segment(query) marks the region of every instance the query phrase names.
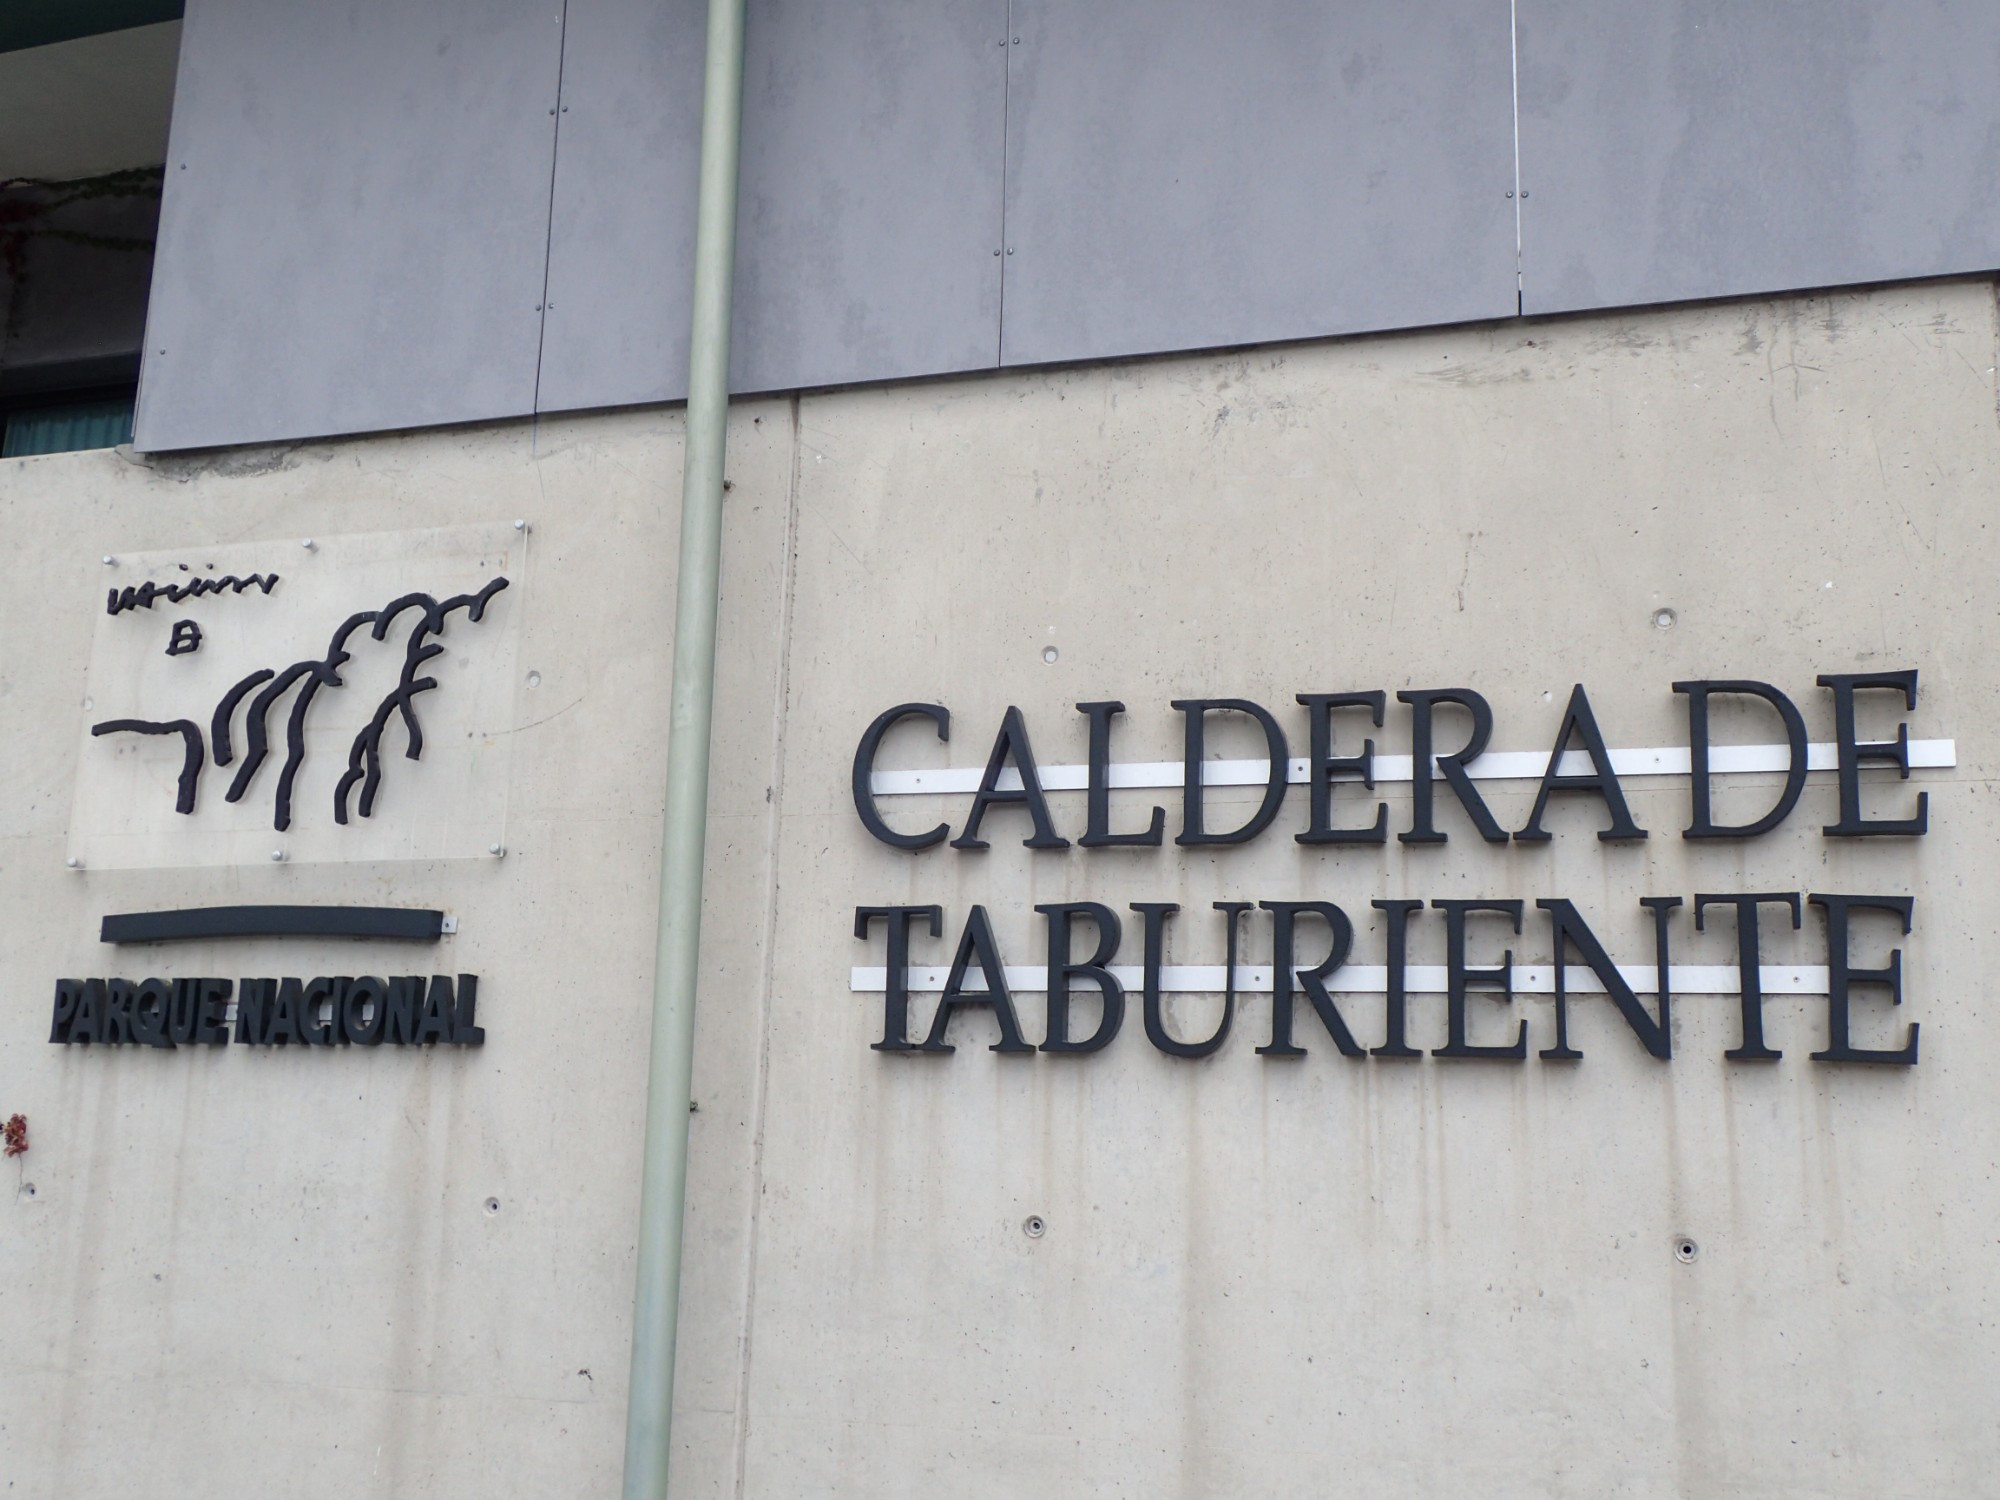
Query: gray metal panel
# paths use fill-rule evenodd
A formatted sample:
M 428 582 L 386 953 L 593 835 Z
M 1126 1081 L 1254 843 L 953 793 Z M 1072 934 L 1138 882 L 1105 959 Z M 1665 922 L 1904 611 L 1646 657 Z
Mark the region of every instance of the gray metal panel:
M 680 399 L 686 390 L 706 5 L 703 0 L 568 0 L 548 267 L 548 310 L 540 362 L 539 410 L 564 410 Z
M 138 447 L 168 449 L 444 423 L 531 411 L 539 337 L 560 34 L 557 0 L 329 0 L 280 5 L 264 0 L 191 0 L 185 24 L 137 422 Z
M 998 357 L 1000 276 L 997 259 L 1003 162 L 1005 0 L 752 0 L 748 23 L 732 383 L 737 390 L 787 389 L 991 367 Z M 540 408 L 554 410 L 679 398 L 685 390 L 703 6 L 693 0 L 570 0 Z
M 1986 0 L 1519 0 L 1524 306 L 1531 313 L 1691 299 L 1992 269 L 2000 262 L 2000 10 Z
M 1007 242 L 1003 359 L 1008 364 L 1129 354 L 1508 316 L 1516 311 L 1510 37 L 1508 0 L 1361 0 L 1335 5 L 1313 0 L 1016 0 L 1009 104 Z

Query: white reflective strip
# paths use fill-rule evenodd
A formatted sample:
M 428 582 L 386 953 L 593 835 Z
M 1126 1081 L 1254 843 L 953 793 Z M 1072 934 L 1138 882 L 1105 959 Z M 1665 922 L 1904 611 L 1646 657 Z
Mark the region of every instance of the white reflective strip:
M 955 768 L 873 772 L 871 790 L 881 796 L 975 792 L 983 778 L 982 768 Z M 1611 767 L 1621 777 L 1690 774 L 1690 751 L 1683 747 L 1610 748 Z M 1781 744 L 1713 746 L 1710 752 L 1711 774 L 1783 772 L 1789 764 L 1789 747 Z M 1546 751 L 1489 751 L 1465 766 L 1473 780 L 1540 780 L 1548 765 Z M 1183 762 L 1111 763 L 1107 779 L 1111 788 L 1170 788 L 1182 785 Z M 1202 781 L 1208 786 L 1265 785 L 1269 760 L 1213 760 L 1203 762 Z M 1908 749 L 1912 769 L 1955 767 L 1955 740 L 1911 740 Z M 1040 781 L 1045 792 L 1087 789 L 1087 765 L 1053 765 L 1040 768 Z M 1378 755 L 1373 760 L 1377 783 L 1411 781 L 1413 760 L 1409 755 Z M 1837 747 L 1831 742 L 1808 744 L 1808 770 L 1829 771 L 1837 769 Z M 1585 752 L 1571 750 L 1562 757 L 1559 775 L 1587 774 L 1593 768 Z M 1307 782 L 1309 774 L 1306 758 L 1290 759 L 1286 779 L 1295 785 Z M 1022 790 L 1021 774 L 1011 766 L 1002 772 L 997 786 L 1003 791 Z
M 1740 992 L 1736 965 L 1670 965 L 1670 982 L 1676 995 L 1732 995 Z M 1766 966 L 1760 967 L 1760 982 L 1765 994 L 1826 995 L 1830 974 L 1826 966 Z M 1168 965 L 1160 970 L 1163 993 L 1223 993 L 1226 970 L 1221 965 Z M 1331 975 L 1326 988 L 1337 993 L 1381 994 L 1386 991 L 1386 966 L 1349 965 Z M 1512 984 L 1516 993 L 1547 994 L 1554 991 L 1554 966 L 1515 965 Z M 1448 972 L 1443 965 L 1410 965 L 1406 971 L 1406 990 L 1411 993 L 1445 993 Z M 1010 991 L 1045 992 L 1048 972 L 1041 966 L 1006 966 L 1005 977 Z M 948 966 L 913 966 L 908 970 L 911 993 L 941 993 L 948 975 Z M 1237 966 L 1238 993 L 1269 993 L 1274 986 L 1271 966 Z M 850 991 L 858 993 L 880 993 L 886 988 L 887 968 L 858 966 L 850 970 Z M 1604 986 L 1587 966 L 1566 965 L 1566 988 L 1575 993 L 1604 993 Z M 1636 992 L 1652 994 L 1657 974 L 1653 965 L 1619 965 L 1619 973 Z M 1112 965 L 1111 972 L 1128 991 L 1138 992 L 1144 980 L 1139 966 Z M 1089 993 L 1093 986 L 1079 985 L 1080 993 Z M 1473 993 L 1494 993 L 1484 987 Z M 981 982 L 975 969 L 971 981 Z

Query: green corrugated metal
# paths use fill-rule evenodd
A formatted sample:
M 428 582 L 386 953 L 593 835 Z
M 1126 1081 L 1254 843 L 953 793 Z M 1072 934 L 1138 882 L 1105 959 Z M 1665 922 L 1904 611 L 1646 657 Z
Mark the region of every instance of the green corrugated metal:
M 0 437 L 0 457 L 13 457 L 112 447 L 131 442 L 135 402 L 129 398 L 111 398 L 19 409 L 5 413 L 4 437 Z

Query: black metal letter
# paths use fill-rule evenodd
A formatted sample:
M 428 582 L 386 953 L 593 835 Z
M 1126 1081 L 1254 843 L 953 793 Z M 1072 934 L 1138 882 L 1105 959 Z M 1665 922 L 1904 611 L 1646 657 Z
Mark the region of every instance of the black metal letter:
M 1022 842 L 1025 847 L 1040 849 L 1066 848 L 1070 842 L 1054 832 L 1022 714 L 1017 707 L 1009 705 L 961 836 L 953 840 L 951 847 L 963 850 L 983 850 L 989 847 L 977 834 L 985 813 L 993 805 L 1023 805 L 1029 813 L 1033 824 L 1033 834 Z M 1023 783 L 1021 790 L 1000 791 L 998 784 L 1004 768 L 1011 758 Z
M 1123 986 L 1107 966 L 1116 954 L 1121 940 L 1121 924 L 1115 912 L 1101 903 L 1085 902 L 1038 905 L 1033 909 L 1047 918 L 1047 1032 L 1040 1050 L 1052 1053 L 1082 1054 L 1102 1049 L 1113 1039 L 1122 1025 L 1125 1003 Z M 1087 1038 L 1076 1040 L 1069 1037 L 1071 977 L 1080 977 L 1098 986 L 1103 1001 L 1098 1028 Z M 1094 954 L 1087 962 L 1073 962 L 1071 954 L 1072 925 L 1079 915 L 1094 923 L 1098 940 Z
M 1669 921 L 1671 912 L 1682 904 L 1680 897 L 1643 897 L 1640 902 L 1654 914 L 1657 1020 L 1640 1004 L 1635 993 L 1570 901 L 1563 899 L 1538 899 L 1536 905 L 1550 914 L 1554 981 L 1556 1044 L 1538 1053 L 1543 1060 L 1581 1060 L 1582 1052 L 1570 1047 L 1567 1035 L 1567 1002 L 1565 948 L 1573 946 L 1602 984 L 1612 1001 L 1647 1051 L 1659 1060 L 1671 1059 Z
M 1111 718 L 1125 711 L 1125 705 L 1118 701 L 1078 703 L 1075 707 L 1089 717 L 1087 832 L 1077 841 L 1080 847 L 1159 846 L 1163 843 L 1165 809 L 1158 806 L 1153 807 L 1148 829 L 1144 832 L 1111 833 L 1109 826 L 1109 779 Z
M 1002 1037 L 990 1050 L 1011 1054 L 1032 1054 L 1036 1049 L 1022 1039 L 1002 964 L 984 906 L 972 906 L 928 1036 L 920 1050 L 931 1053 L 950 1053 L 956 1049 L 944 1040 L 951 1017 L 958 1008 L 991 1005 Z M 968 969 L 976 960 L 986 984 L 985 991 L 967 993 L 962 989 Z
M 1498 826 L 1467 773 L 1466 766 L 1484 752 L 1493 729 L 1491 708 L 1481 695 L 1469 689 L 1398 691 L 1397 700 L 1412 707 L 1412 796 L 1411 829 L 1398 834 L 1399 842 L 1426 844 L 1446 842 L 1446 835 L 1433 825 L 1433 763 L 1472 820 L 1481 837 L 1489 843 L 1507 843 L 1508 835 Z M 1434 756 L 1433 719 L 1435 704 L 1448 702 L 1466 709 L 1471 717 L 1471 731 L 1465 745 L 1456 753 Z
M 1512 836 L 1519 842 L 1547 842 L 1552 836 L 1539 826 L 1551 794 L 1557 792 L 1590 792 L 1602 797 L 1611 816 L 1611 826 L 1598 832 L 1601 841 L 1644 839 L 1648 835 L 1632 819 L 1582 684 L 1575 684 L 1528 823 Z M 1593 771 L 1571 775 L 1559 774 L 1559 766 L 1573 733 L 1582 740 L 1582 747 L 1593 763 Z
M 918 918 L 927 919 L 932 938 L 942 935 L 942 910 L 941 906 L 856 907 L 853 935 L 865 941 L 872 923 L 879 918 L 887 924 L 887 944 L 884 999 L 884 1031 L 882 1041 L 870 1045 L 872 1050 L 902 1052 L 919 1050 L 908 1038 L 908 968 L 910 927 Z
M 1344 964 L 1351 950 L 1353 933 L 1351 921 L 1340 907 L 1325 901 L 1283 902 L 1259 902 L 1260 907 L 1274 914 L 1273 959 L 1273 1013 L 1271 1042 L 1255 1050 L 1260 1055 L 1285 1058 L 1305 1056 L 1305 1049 L 1293 1043 L 1292 1032 L 1296 946 L 1296 918 L 1304 913 L 1318 916 L 1327 923 L 1331 935 L 1330 954 L 1315 967 L 1297 970 L 1296 980 L 1343 1055 L 1358 1058 L 1365 1055 L 1348 1028 L 1324 982 L 1327 977 Z
M 1763 1033 L 1759 909 L 1764 903 L 1787 906 L 1794 931 L 1802 926 L 1802 906 L 1797 892 L 1743 894 L 1695 894 L 1694 911 L 1697 931 L 1704 930 L 1704 909 L 1711 905 L 1733 906 L 1737 920 L 1741 1042 L 1738 1047 L 1727 1050 L 1724 1055 L 1731 1060 L 1776 1061 L 1783 1053 L 1767 1046 Z
M 1889 689 L 1902 691 L 1907 711 L 1916 708 L 1918 673 L 1914 670 L 1859 674 L 1821 674 L 1817 684 L 1830 688 L 1834 693 L 1840 815 L 1837 824 L 1825 826 L 1823 834 L 1834 837 L 1926 834 L 1928 793 L 1919 792 L 1915 817 L 1899 820 L 1865 819 L 1861 816 L 1859 770 L 1863 761 L 1896 764 L 1902 780 L 1909 779 L 1908 723 L 1898 722 L 1896 740 L 1884 742 L 1857 742 L 1854 694 L 1859 689 Z
M 1806 728 L 1801 714 L 1789 698 L 1768 684 L 1749 680 L 1697 680 L 1672 683 L 1673 692 L 1688 695 L 1689 742 L 1691 769 L 1691 823 L 1682 836 L 1687 839 L 1744 838 L 1760 835 L 1776 828 L 1795 808 L 1806 782 L 1808 754 Z M 1717 825 L 1712 822 L 1708 699 L 1717 693 L 1758 697 L 1773 707 L 1783 723 L 1790 753 L 1784 788 L 1775 806 L 1755 822 L 1738 825 Z
M 883 821 L 875 804 L 871 784 L 874 761 L 882 739 L 890 728 L 905 718 L 926 717 L 935 723 L 939 740 L 949 742 L 949 712 L 942 705 L 907 703 L 889 709 L 875 719 L 864 733 L 857 749 L 852 772 L 852 792 L 855 808 L 862 824 L 875 838 L 893 847 L 909 850 L 926 848 L 944 840 L 949 834 L 948 824 L 941 823 L 923 834 L 902 834 L 893 830 Z
M 453 1018 L 450 1039 L 452 1045 L 474 1047 L 484 1046 L 484 1029 L 476 1024 L 477 975 L 459 974 L 457 978 L 457 1003 Z
M 48 1040 L 53 1044 L 66 1044 L 71 1040 L 70 1033 L 77 1009 L 85 991 L 84 981 L 72 979 L 60 979 L 55 981 L 51 1028 Z
M 1373 907 L 1384 912 L 1387 920 L 1386 933 L 1387 959 L 1385 1016 L 1386 1036 L 1384 1045 L 1371 1049 L 1372 1056 L 1392 1058 L 1419 1058 L 1422 1052 L 1408 1044 L 1406 1033 L 1407 1021 L 1407 945 L 1409 919 L 1425 907 L 1421 899 L 1377 900 L 1370 902 Z
M 1496 901 L 1437 899 L 1430 904 L 1445 913 L 1447 927 L 1448 1045 L 1431 1051 L 1433 1056 L 1445 1058 L 1487 1058 L 1524 1061 L 1527 1048 L 1527 1022 L 1522 1019 L 1513 1045 L 1470 1045 L 1467 1040 L 1467 991 L 1472 984 L 1500 988 L 1502 1003 L 1511 1003 L 1512 951 L 1508 950 L 1498 968 L 1471 969 L 1467 965 L 1466 942 L 1467 915 L 1474 912 L 1494 912 L 1511 918 L 1514 933 L 1522 931 L 1523 903 L 1519 900 Z
M 1861 969 L 1851 968 L 1849 948 L 1850 913 L 1856 910 L 1881 910 L 1900 917 L 1904 936 L 1911 932 L 1913 899 L 1909 897 L 1809 894 L 1808 901 L 1823 910 L 1826 924 L 1829 977 L 1828 1009 L 1828 1047 L 1809 1056 L 1819 1062 L 1915 1065 L 1918 1060 L 1919 1023 L 1909 1023 L 1906 1043 L 1901 1049 L 1858 1049 L 1850 1042 L 1850 990 L 1855 983 L 1887 987 L 1891 1005 L 1900 1006 L 1902 999 L 1902 950 L 1892 948 L 1887 968 Z
M 1334 778 L 1339 775 L 1358 775 L 1367 789 L 1376 787 L 1373 771 L 1374 740 L 1365 738 L 1359 757 L 1334 757 L 1333 752 L 1332 710 L 1357 707 L 1370 709 L 1372 723 L 1377 729 L 1383 725 L 1386 695 L 1380 691 L 1297 695 L 1297 701 L 1310 709 L 1310 753 L 1307 770 L 1311 794 L 1311 820 L 1308 830 L 1295 836 L 1300 844 L 1386 844 L 1388 813 L 1386 804 L 1378 802 L 1377 819 L 1367 828 L 1336 828 L 1331 825 Z
M 1245 699 L 1217 699 L 1209 700 L 1173 700 L 1170 706 L 1184 714 L 1183 831 L 1176 839 L 1177 846 L 1221 845 L 1247 843 L 1268 827 L 1278 813 L 1286 793 L 1289 758 L 1283 731 L 1264 707 Z M 1244 826 L 1227 833 L 1207 833 L 1203 827 L 1205 716 L 1212 711 L 1239 712 L 1253 717 L 1259 724 L 1267 741 L 1268 767 L 1264 798 L 1256 814 Z
M 382 1040 L 387 1014 L 388 985 L 380 977 L 362 976 L 352 980 L 346 988 L 341 1004 L 343 1031 L 352 1044 L 363 1046 L 378 1046 Z

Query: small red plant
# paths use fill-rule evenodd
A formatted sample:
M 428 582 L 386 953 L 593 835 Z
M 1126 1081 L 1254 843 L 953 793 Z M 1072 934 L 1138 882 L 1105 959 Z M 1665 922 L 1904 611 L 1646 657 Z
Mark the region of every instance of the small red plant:
M 29 1148 L 26 1118 L 24 1114 L 16 1113 L 9 1117 L 0 1131 L 0 1140 L 4 1140 L 5 1157 L 11 1158 L 25 1154 Z

